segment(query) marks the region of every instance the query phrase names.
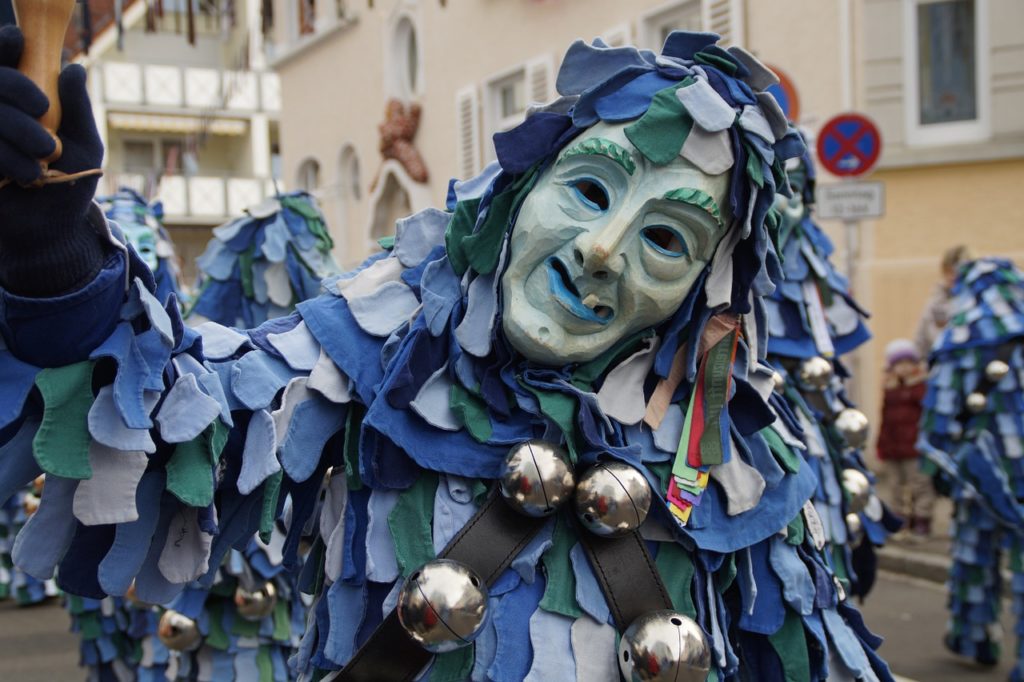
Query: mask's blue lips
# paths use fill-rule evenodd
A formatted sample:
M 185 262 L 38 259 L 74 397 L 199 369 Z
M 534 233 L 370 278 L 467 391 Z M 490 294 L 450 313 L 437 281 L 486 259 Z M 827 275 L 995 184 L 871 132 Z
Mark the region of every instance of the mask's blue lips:
M 593 309 L 583 304 L 580 294 L 572 281 L 565 263 L 555 256 L 546 261 L 550 291 L 560 305 L 575 316 L 585 321 L 603 325 L 609 324 L 614 317 L 613 311 L 608 306 L 597 306 Z

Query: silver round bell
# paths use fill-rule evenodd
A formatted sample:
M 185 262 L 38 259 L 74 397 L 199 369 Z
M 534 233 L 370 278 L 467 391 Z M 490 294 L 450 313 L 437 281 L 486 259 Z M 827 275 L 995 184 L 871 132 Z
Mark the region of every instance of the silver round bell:
M 574 471 L 567 454 L 563 448 L 549 442 L 540 440 L 531 440 L 512 447 L 506 458 L 500 481 L 500 490 L 506 501 L 520 513 L 533 517 L 547 516 L 555 512 L 558 507 L 571 497 L 576 485 Z
M 976 414 L 983 412 L 986 408 L 987 404 L 987 399 L 986 395 L 980 392 L 971 392 L 966 399 L 966 407 L 971 413 Z
M 711 663 L 711 651 L 703 632 L 696 622 L 683 614 L 669 610 L 651 612 L 637 618 L 625 631 L 620 642 L 618 656 L 620 670 L 626 682 L 704 682 L 707 678 Z
M 850 537 L 850 541 L 853 546 L 859 545 L 863 537 L 863 524 L 859 514 L 853 513 L 848 513 L 845 518 L 848 533 Z
M 832 363 L 824 357 L 816 356 L 806 360 L 800 365 L 799 376 L 801 383 L 815 390 L 823 390 L 829 386 L 833 377 L 834 372 Z
M 646 479 L 636 468 L 620 462 L 608 462 L 596 465 L 583 474 L 577 485 L 575 499 L 576 513 L 585 527 L 595 534 L 608 537 L 625 535 L 637 529 L 645 520 L 649 511 L 652 498 L 651 489 Z
M 785 389 L 785 379 L 782 374 L 777 371 L 773 371 L 772 374 L 773 390 L 777 393 L 783 393 Z
M 468 566 L 452 560 L 439 559 L 427 563 L 407 578 L 400 592 L 397 607 L 398 618 L 404 629 L 425 649 L 433 653 L 441 653 L 454 650 L 472 643 L 480 633 L 486 619 L 488 592 L 483 580 Z
M 866 475 L 857 469 L 847 468 L 842 471 L 843 486 L 849 497 L 849 512 L 855 514 L 859 513 L 865 509 L 871 497 L 871 485 L 869 480 Z
M 158 626 L 158 635 L 161 641 L 170 649 L 177 651 L 184 651 L 192 649 L 198 645 L 201 636 L 196 622 L 190 618 L 176 611 L 169 609 L 162 614 Z
M 248 590 L 241 586 L 237 587 L 234 596 L 234 601 L 238 613 L 242 618 L 252 621 L 260 620 L 268 616 L 273 612 L 277 601 L 276 588 L 272 582 L 267 582 L 255 591 Z
M 847 407 L 838 413 L 835 420 L 835 426 L 851 448 L 858 449 L 863 447 L 867 442 L 869 434 L 869 422 L 867 416 L 859 410 Z
M 30 492 L 24 495 L 22 499 L 22 507 L 26 516 L 32 516 L 37 510 L 40 503 L 40 497 Z
M 1009 365 L 1004 360 L 994 359 L 987 364 L 985 368 L 985 375 L 989 382 L 993 384 L 997 384 L 1009 373 L 1010 369 Z

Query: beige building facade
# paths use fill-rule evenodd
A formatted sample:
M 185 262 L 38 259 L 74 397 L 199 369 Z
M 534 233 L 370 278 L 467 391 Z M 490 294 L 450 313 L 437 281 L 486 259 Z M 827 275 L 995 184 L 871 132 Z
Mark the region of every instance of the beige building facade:
M 173 237 L 189 283 L 195 277 L 194 261 L 209 241 L 211 228 L 222 223 L 274 192 L 280 96 L 278 76 L 266 68 L 259 0 L 236 1 L 230 16 L 212 5 L 196 9 L 194 46 L 186 41 L 186 0 L 163 2 L 163 17 L 149 17 L 151 31 L 147 31 L 146 2 L 129 3 L 123 13 L 121 45 L 113 25 L 100 33 L 87 53 L 76 57 L 88 70 L 90 93 L 99 130 L 105 145 L 104 174 L 98 191 L 109 194 L 124 185 L 138 191 L 146 198 L 163 202 L 165 222 Z
M 853 286 L 859 300 L 874 314 L 869 324 L 876 338 L 850 360 L 857 373 L 853 394 L 870 415 L 877 415 L 882 350 L 889 339 L 912 336 L 920 310 L 937 279 L 939 258 L 947 247 L 966 242 L 976 253 L 1024 258 L 1024 206 L 1016 190 L 1024 177 L 1024 9 L 1021 0 L 562 0 L 275 0 L 268 62 L 281 79 L 280 135 L 284 181 L 317 192 L 336 240 L 338 261 L 352 265 L 370 252 L 376 239 L 391 232 L 394 218 L 423 207 L 443 204 L 450 177 L 469 177 L 493 158 L 489 138 L 520 120 L 530 102 L 552 99 L 559 58 L 573 39 L 601 37 L 610 44 L 630 43 L 657 49 L 668 32 L 678 28 L 717 31 L 727 44 L 740 43 L 789 77 L 799 92 L 799 122 L 812 138 L 831 116 L 850 109 L 864 112 L 879 124 L 886 146 L 873 179 L 886 183 L 886 216 L 847 233 L 841 224 L 824 224 L 837 244 L 836 262 L 845 270 L 847 246 L 856 265 Z M 407 107 L 399 123 L 412 124 L 411 104 L 421 109 L 413 144 L 430 175 L 423 183 L 413 178 L 405 164 L 382 155 L 380 127 L 391 99 Z M 820 171 L 819 184 L 836 181 Z

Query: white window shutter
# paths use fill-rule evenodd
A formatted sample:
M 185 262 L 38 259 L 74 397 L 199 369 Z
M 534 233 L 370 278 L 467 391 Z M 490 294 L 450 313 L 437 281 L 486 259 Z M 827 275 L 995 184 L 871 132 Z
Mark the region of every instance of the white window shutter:
M 603 32 L 601 36 L 604 41 L 611 47 L 619 47 L 629 45 L 631 41 L 629 24 L 620 24 Z
M 479 172 L 481 164 L 480 151 L 480 108 L 477 87 L 473 85 L 460 89 L 455 96 L 456 100 L 457 160 L 457 171 L 459 179 L 466 179 L 474 176 Z
M 745 40 L 743 20 L 744 20 L 744 0 L 704 0 L 703 5 L 704 16 L 703 21 L 706 30 L 719 34 L 721 38 L 720 44 L 724 45 L 743 44 Z
M 546 56 L 530 61 L 526 66 L 526 90 L 528 102 L 532 104 L 545 104 L 554 99 L 554 77 L 552 60 L 550 56 Z

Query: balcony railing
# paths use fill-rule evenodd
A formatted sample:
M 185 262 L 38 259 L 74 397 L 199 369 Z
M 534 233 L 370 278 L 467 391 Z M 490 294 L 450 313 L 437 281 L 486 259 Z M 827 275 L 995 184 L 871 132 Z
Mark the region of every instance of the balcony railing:
M 101 78 L 103 101 L 109 105 L 150 106 L 178 109 L 202 110 L 207 109 L 225 109 L 238 112 L 257 111 L 272 113 L 280 111 L 280 87 L 277 75 L 271 72 L 229 71 L 207 68 L 110 62 L 95 67 L 103 70 Z
M 126 186 L 163 203 L 166 223 L 201 223 L 216 224 L 238 216 L 247 208 L 274 194 L 275 189 L 272 181 L 268 179 L 213 176 L 197 176 L 165 175 L 155 181 L 144 174 L 124 173 L 104 176 L 105 191 L 112 192 L 119 187 Z

